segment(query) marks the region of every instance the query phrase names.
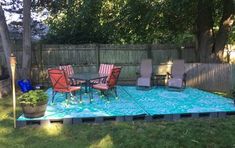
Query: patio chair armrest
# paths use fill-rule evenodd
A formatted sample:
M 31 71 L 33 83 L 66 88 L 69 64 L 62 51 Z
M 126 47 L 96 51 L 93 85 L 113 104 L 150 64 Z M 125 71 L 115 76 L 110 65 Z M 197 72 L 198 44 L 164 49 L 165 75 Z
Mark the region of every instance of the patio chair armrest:
M 72 78 L 68 78 L 68 81 L 73 84 L 73 79 Z
M 106 81 L 108 77 L 104 77 L 106 78 L 98 79 L 99 83 L 101 82 L 102 83 L 106 83 Z
M 167 79 L 168 79 L 172 78 L 172 74 L 168 72 L 167 72 L 166 76 L 167 74 Z

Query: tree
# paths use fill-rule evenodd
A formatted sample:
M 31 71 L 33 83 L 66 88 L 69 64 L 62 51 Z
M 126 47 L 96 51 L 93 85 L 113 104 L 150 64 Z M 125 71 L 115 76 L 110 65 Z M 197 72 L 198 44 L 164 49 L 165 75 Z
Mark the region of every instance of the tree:
M 219 30 L 216 36 L 214 46 L 213 52 L 215 53 L 216 59 L 220 59 L 221 55 L 221 50 L 222 52 L 224 48 L 228 41 L 229 35 L 230 31 L 231 32 L 233 24 L 234 24 L 235 18 L 234 19 L 235 11 L 235 1 L 233 0 L 224 0 L 223 3 L 223 12 L 219 27 Z
M 139 0 L 118 0 L 114 1 L 110 0 L 105 0 L 101 1 L 97 0 L 74 0 L 68 5 L 60 1 L 55 1 L 51 4 L 49 8 L 51 15 L 47 22 L 50 28 L 49 32 L 47 36 L 47 42 L 52 43 L 96 43 L 150 43 L 154 41 L 157 35 L 158 38 L 160 35 L 156 29 L 162 17 L 161 13 L 157 14 L 160 9 L 161 11 L 161 4 L 156 2 L 159 0 L 147 0 L 143 1 Z
M 198 8 L 197 25 L 197 35 L 196 33 L 197 39 L 197 49 L 196 47 L 197 53 L 196 51 L 197 55 L 198 61 L 203 62 L 204 62 L 208 61 L 210 54 L 211 52 L 212 54 L 213 38 L 213 19 L 212 17 L 213 7 L 211 3 L 211 0 L 198 0 Z
M 9 34 L 7 26 L 5 17 L 3 9 L 1 3 L 0 6 L 0 33 L 3 47 L 6 60 L 8 71 L 11 76 L 10 60 L 10 57 L 11 47 Z
M 38 18 L 32 18 L 34 19 L 32 22 L 31 17 L 31 13 L 30 9 L 31 5 L 31 1 L 29 0 L 23 0 L 25 1 L 19 0 L 18 1 L 12 0 L 0 0 L 1 7 L 0 13 L 1 11 L 0 17 L 1 27 L 1 36 L 4 49 L 5 58 L 6 58 L 8 64 L 7 64 L 9 72 L 10 72 L 10 68 L 8 56 L 9 58 L 11 50 L 10 48 L 11 46 L 11 41 L 9 36 L 9 32 L 13 33 L 18 33 L 16 34 L 22 36 L 22 29 L 23 31 L 23 41 L 24 46 L 23 44 L 24 51 L 23 49 L 22 66 L 22 77 L 24 78 L 28 78 L 30 77 L 31 57 L 31 39 L 32 37 L 37 38 L 44 34 L 46 27 L 42 24 Z M 44 2 L 39 0 L 40 3 L 34 3 L 33 8 L 33 14 L 42 15 L 46 15 L 46 13 L 44 14 L 40 14 L 40 12 L 43 12 L 43 9 L 36 9 L 40 7 L 42 7 L 41 3 Z M 17 16 L 17 20 L 11 20 L 13 19 L 9 18 L 9 14 L 15 17 Z M 7 14 L 9 20 L 6 20 L 6 18 L 4 12 L 8 14 L 8 16 Z M 33 29 L 33 35 L 31 32 L 31 24 L 34 28 Z M 23 2 L 24 4 L 24 10 L 23 9 Z M 25 23 L 22 23 L 22 17 L 23 18 L 23 22 Z M 16 60 L 20 60 L 22 59 L 18 59 Z M 15 34 L 12 36 L 14 37 Z M 24 17 L 22 16 L 25 15 Z
M 23 0 L 23 30 L 24 28 L 23 35 L 23 57 L 22 66 L 23 78 L 30 78 L 31 60 L 31 51 L 32 53 L 31 46 L 31 14 L 30 10 L 31 6 L 31 0 Z
M 89 0 L 74 0 L 68 5 L 63 0 L 53 1 L 48 7 L 51 11 L 51 16 L 48 20 L 48 25 L 51 27 L 47 38 L 47 43 L 95 43 L 120 43 L 124 44 L 129 43 L 173 43 L 178 45 L 196 42 L 196 53 L 198 62 L 216 62 L 221 61 L 220 57 L 225 45 L 230 40 L 235 39 L 235 35 L 231 35 L 231 31 L 234 27 L 234 0 L 182 0 L 178 1 L 174 0 L 118 0 L 114 1 L 110 0 L 95 1 Z
M 230 32 L 234 23 L 234 4 L 235 2 L 232 0 L 217 1 L 205 0 L 199 0 L 198 3 L 198 10 L 197 31 L 197 36 L 198 44 L 197 48 L 200 62 L 207 62 L 211 61 L 216 62 L 221 62 L 223 52 L 224 48 L 228 41 L 229 35 Z M 216 16 L 215 12 L 219 13 L 220 12 L 215 10 L 215 6 L 219 4 L 223 7 L 219 10 L 223 13 Z M 218 31 L 213 28 L 219 28 Z M 215 23 L 219 21 L 219 24 Z

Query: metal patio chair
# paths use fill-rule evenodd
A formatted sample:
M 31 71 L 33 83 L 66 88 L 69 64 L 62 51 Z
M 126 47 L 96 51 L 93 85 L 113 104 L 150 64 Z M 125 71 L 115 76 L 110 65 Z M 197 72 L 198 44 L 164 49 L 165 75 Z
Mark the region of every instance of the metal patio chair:
M 117 84 L 119 76 L 121 72 L 121 67 L 116 67 L 112 69 L 111 72 L 110 76 L 107 78 L 107 82 L 105 83 L 101 83 L 103 82 L 96 84 L 95 84 L 91 87 L 93 88 L 101 91 L 101 94 L 106 96 L 109 100 L 108 96 L 109 95 L 104 93 L 107 92 L 108 94 L 108 91 L 114 91 L 116 99 L 118 97 L 117 92 L 116 84 Z M 92 94 L 91 93 L 92 97 L 93 99 L 93 93 L 91 90 Z
M 59 69 L 48 69 L 48 73 L 51 81 L 53 91 L 52 96 L 52 102 L 54 102 L 54 98 L 58 91 L 59 92 L 64 93 L 66 94 L 66 98 L 67 100 L 67 95 L 69 92 L 70 96 L 72 96 L 72 92 L 80 91 L 80 101 L 81 103 L 82 99 L 81 93 L 80 89 L 82 88 L 79 86 L 71 86 L 68 80 L 68 77 L 66 72 L 62 69 L 63 70 Z
M 114 67 L 114 65 L 112 64 L 100 64 L 99 71 L 98 73 L 101 74 L 105 74 L 110 75 L 111 72 Z M 90 82 L 94 84 L 101 83 L 106 83 L 106 82 L 109 77 L 105 79 L 101 79 L 93 80 Z

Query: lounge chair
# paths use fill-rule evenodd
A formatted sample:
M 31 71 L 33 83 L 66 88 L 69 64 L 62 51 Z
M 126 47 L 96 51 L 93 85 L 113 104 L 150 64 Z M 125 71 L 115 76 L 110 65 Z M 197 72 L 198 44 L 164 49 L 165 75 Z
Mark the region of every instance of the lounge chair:
M 82 88 L 79 86 L 71 86 L 68 80 L 68 77 L 66 72 L 62 69 L 63 70 L 59 69 L 48 69 L 48 73 L 51 81 L 53 91 L 52 96 L 52 102 L 54 102 L 54 98 L 58 91 L 59 92 L 67 94 L 66 95 L 66 99 L 67 97 L 68 92 L 71 96 L 72 94 L 72 92 L 78 91 Z M 81 94 L 81 90 L 80 93 L 80 102 L 82 101 Z
M 137 80 L 137 86 L 144 87 L 151 87 L 151 83 L 152 71 L 152 60 L 150 59 L 145 59 L 141 61 L 140 70 L 140 76 Z
M 169 88 L 174 88 L 181 89 L 186 87 L 186 75 L 184 65 L 184 60 L 174 60 L 173 63 L 171 70 L 171 73 L 167 73 L 168 83 L 169 84 L 167 84 Z

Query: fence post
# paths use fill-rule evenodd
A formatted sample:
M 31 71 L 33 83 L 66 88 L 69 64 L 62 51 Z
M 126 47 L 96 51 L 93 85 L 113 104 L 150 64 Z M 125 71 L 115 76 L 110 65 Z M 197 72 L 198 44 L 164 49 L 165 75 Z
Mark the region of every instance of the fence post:
M 96 64 L 97 72 L 99 70 L 100 60 L 100 44 L 96 44 L 95 48 L 96 52 Z
M 148 44 L 146 49 L 147 53 L 147 55 L 148 59 L 152 59 L 152 44 Z
M 235 85 L 235 75 L 234 77 L 235 73 L 235 65 L 233 64 L 229 64 L 231 67 L 231 89 L 234 89 Z
M 185 46 L 179 46 L 181 47 L 177 47 L 177 49 L 178 59 L 182 59 L 182 53 L 185 48 Z

